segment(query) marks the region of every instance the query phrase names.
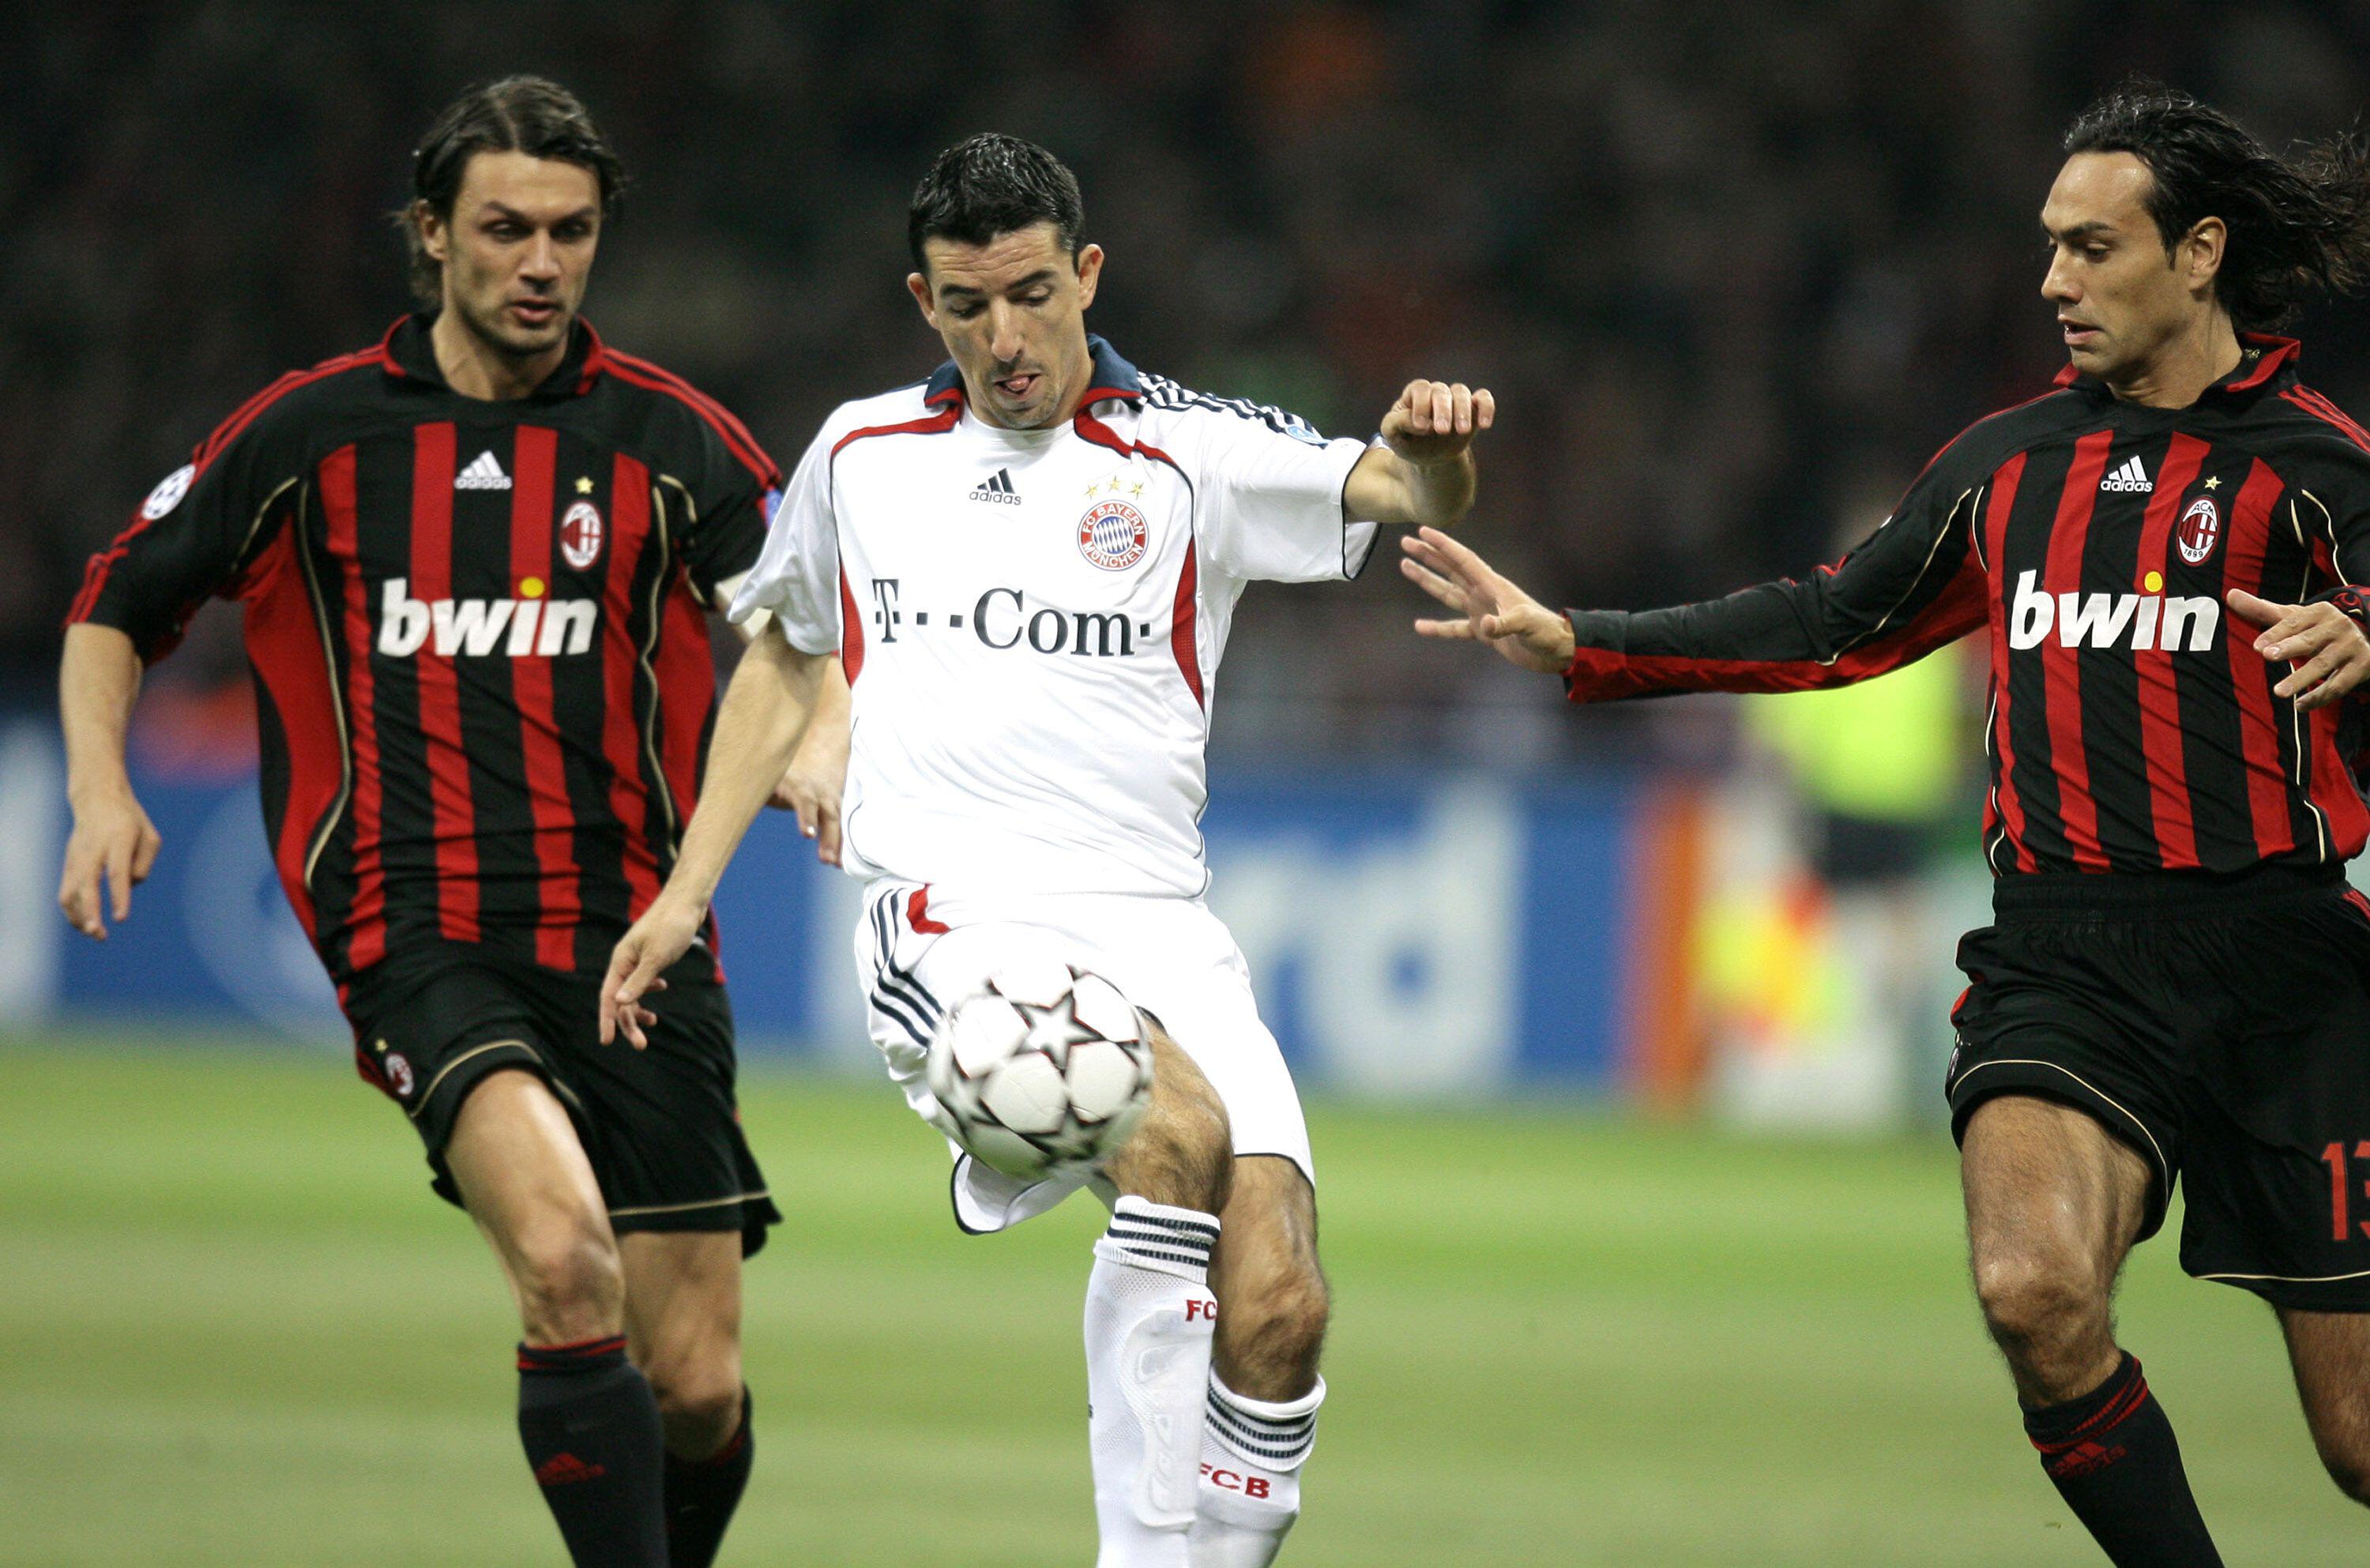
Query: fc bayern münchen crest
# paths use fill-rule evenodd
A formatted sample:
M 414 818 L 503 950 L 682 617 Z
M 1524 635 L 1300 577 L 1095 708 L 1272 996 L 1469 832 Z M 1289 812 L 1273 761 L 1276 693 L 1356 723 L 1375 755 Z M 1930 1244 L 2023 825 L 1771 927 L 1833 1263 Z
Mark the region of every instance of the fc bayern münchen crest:
M 2202 563 L 2211 555 L 2219 538 L 2221 528 L 2216 504 L 2211 497 L 2201 496 L 2191 502 L 2181 515 L 2176 536 L 2178 548 L 2182 559 L 2192 566 Z
M 604 527 L 600 513 L 591 502 L 580 500 L 569 506 L 564 514 L 559 528 L 559 542 L 563 558 L 571 568 L 580 571 L 589 569 L 599 559 L 604 536 Z
M 1111 499 L 1096 505 L 1082 517 L 1078 532 L 1079 548 L 1086 559 L 1099 569 L 1115 571 L 1132 566 L 1143 558 L 1147 548 L 1148 527 L 1145 515 L 1131 503 Z

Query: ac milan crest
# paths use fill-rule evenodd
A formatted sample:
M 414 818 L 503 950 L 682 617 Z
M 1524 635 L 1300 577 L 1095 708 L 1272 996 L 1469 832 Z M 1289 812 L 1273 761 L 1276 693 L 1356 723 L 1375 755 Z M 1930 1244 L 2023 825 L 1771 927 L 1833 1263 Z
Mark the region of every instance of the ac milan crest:
M 569 506 L 560 522 L 558 538 L 563 558 L 572 569 L 581 571 L 592 566 L 600 557 L 604 536 L 604 525 L 599 511 L 591 502 L 579 500 Z
M 1079 548 L 1087 560 L 1099 569 L 1115 571 L 1132 566 L 1143 558 L 1147 548 L 1148 527 L 1143 513 L 1126 502 L 1112 500 L 1097 504 L 1080 519 L 1078 534 Z
M 408 1098 L 413 1091 L 415 1081 L 412 1068 L 407 1058 L 400 1052 L 388 1052 L 384 1055 L 383 1071 L 396 1095 L 400 1098 Z
M 2191 502 L 2181 514 L 2176 535 L 2178 548 L 2182 559 L 2192 566 L 2202 563 L 2212 554 L 2220 536 L 2221 525 L 2215 502 L 2211 497 L 2201 496 Z

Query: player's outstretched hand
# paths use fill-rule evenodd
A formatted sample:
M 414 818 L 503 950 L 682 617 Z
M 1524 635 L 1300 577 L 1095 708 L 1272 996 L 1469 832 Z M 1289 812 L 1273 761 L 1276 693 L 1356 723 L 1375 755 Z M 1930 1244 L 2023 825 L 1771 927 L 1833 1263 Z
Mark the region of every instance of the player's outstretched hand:
M 1475 435 L 1491 427 L 1495 414 L 1494 396 L 1489 389 L 1472 389 L 1464 385 L 1417 379 L 1409 383 L 1382 421 L 1379 433 L 1392 451 L 1405 462 L 1426 467 L 1460 455 L 1469 447 Z
M 841 866 L 841 805 L 847 758 L 844 744 L 834 756 L 809 755 L 815 747 L 803 746 L 768 800 L 770 807 L 795 812 L 802 836 L 815 841 L 819 861 L 825 865 Z
M 2291 672 L 2272 688 L 2277 696 L 2294 698 L 2296 709 L 2308 710 L 2334 702 L 2370 678 L 2370 640 L 2360 624 L 2337 605 L 2325 600 L 2303 605 L 2277 603 L 2235 589 L 2226 595 L 2233 614 L 2262 630 L 2252 646 L 2268 663 L 2290 663 Z
M 1476 552 L 1437 528 L 1425 527 L 1401 537 L 1403 574 L 1457 615 L 1454 619 L 1418 618 L 1415 630 L 1424 637 L 1483 641 L 1521 668 L 1545 673 L 1561 673 L 1574 658 L 1575 643 L 1570 621 L 1562 614 L 1543 606 L 1494 570 Z
M 161 847 L 161 837 L 137 800 L 127 792 L 117 799 L 76 806 L 73 829 L 66 847 L 58 900 L 65 918 L 78 930 L 97 940 L 108 936 L 103 910 L 102 878 L 111 897 L 111 917 L 119 923 L 129 917 L 132 886 L 148 877 Z
M 698 935 L 706 914 L 704 908 L 689 908 L 662 890 L 659 897 L 616 944 L 602 986 L 598 1033 L 601 1043 L 611 1043 L 621 1034 L 639 1050 L 648 1048 L 645 1030 L 657 1022 L 657 1015 L 640 1003 L 643 996 L 667 988 L 662 974 L 686 952 Z

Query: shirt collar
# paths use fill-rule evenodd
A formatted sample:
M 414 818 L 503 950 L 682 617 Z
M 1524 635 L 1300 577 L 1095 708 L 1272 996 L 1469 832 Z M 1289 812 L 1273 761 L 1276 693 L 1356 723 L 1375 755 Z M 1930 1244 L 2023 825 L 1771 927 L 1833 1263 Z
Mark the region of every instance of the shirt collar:
M 1079 403 L 1082 409 L 1108 398 L 1139 401 L 1145 397 L 1140 375 L 1133 365 L 1119 356 L 1104 339 L 1089 333 L 1087 341 L 1090 356 L 1089 386 Z M 962 405 L 967 399 L 960 370 L 951 359 L 939 366 L 927 382 L 924 402 L 931 406 Z
M 431 334 L 435 313 L 419 312 L 404 315 L 390 326 L 382 341 L 387 375 L 440 389 L 447 386 L 436 362 Z M 589 321 L 580 315 L 572 327 L 568 349 L 558 367 L 528 397 L 529 402 L 574 397 L 588 391 L 605 368 L 605 347 Z
M 2301 346 L 2296 339 L 2262 333 L 2240 332 L 2242 353 L 2238 363 L 2223 377 L 2209 386 L 2201 396 L 2201 402 L 2206 398 L 2249 393 L 2283 378 L 2292 378 Z M 2104 397 L 2112 397 L 2106 386 L 2095 377 L 2080 374 L 2069 363 L 2054 380 L 2058 387 L 2075 387 Z

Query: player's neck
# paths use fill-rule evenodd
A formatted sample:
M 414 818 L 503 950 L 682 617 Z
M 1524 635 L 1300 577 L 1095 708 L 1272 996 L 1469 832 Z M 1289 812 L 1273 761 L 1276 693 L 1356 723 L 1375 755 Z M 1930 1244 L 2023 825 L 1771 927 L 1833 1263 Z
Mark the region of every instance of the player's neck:
M 431 342 L 439 374 L 448 387 L 460 395 L 481 400 L 512 400 L 527 397 L 546 380 L 566 356 L 570 339 L 566 336 L 549 349 L 525 358 L 506 354 L 466 328 L 457 312 L 449 307 L 440 312 L 430 330 Z
M 2242 358 L 2242 348 L 2229 317 L 2218 308 L 2202 315 L 2192 329 L 2167 340 L 2160 352 L 2145 364 L 2134 366 L 2129 374 L 2108 382 L 2115 398 L 2145 408 L 2182 409 L 2195 403 L 2203 392 L 2235 369 Z

